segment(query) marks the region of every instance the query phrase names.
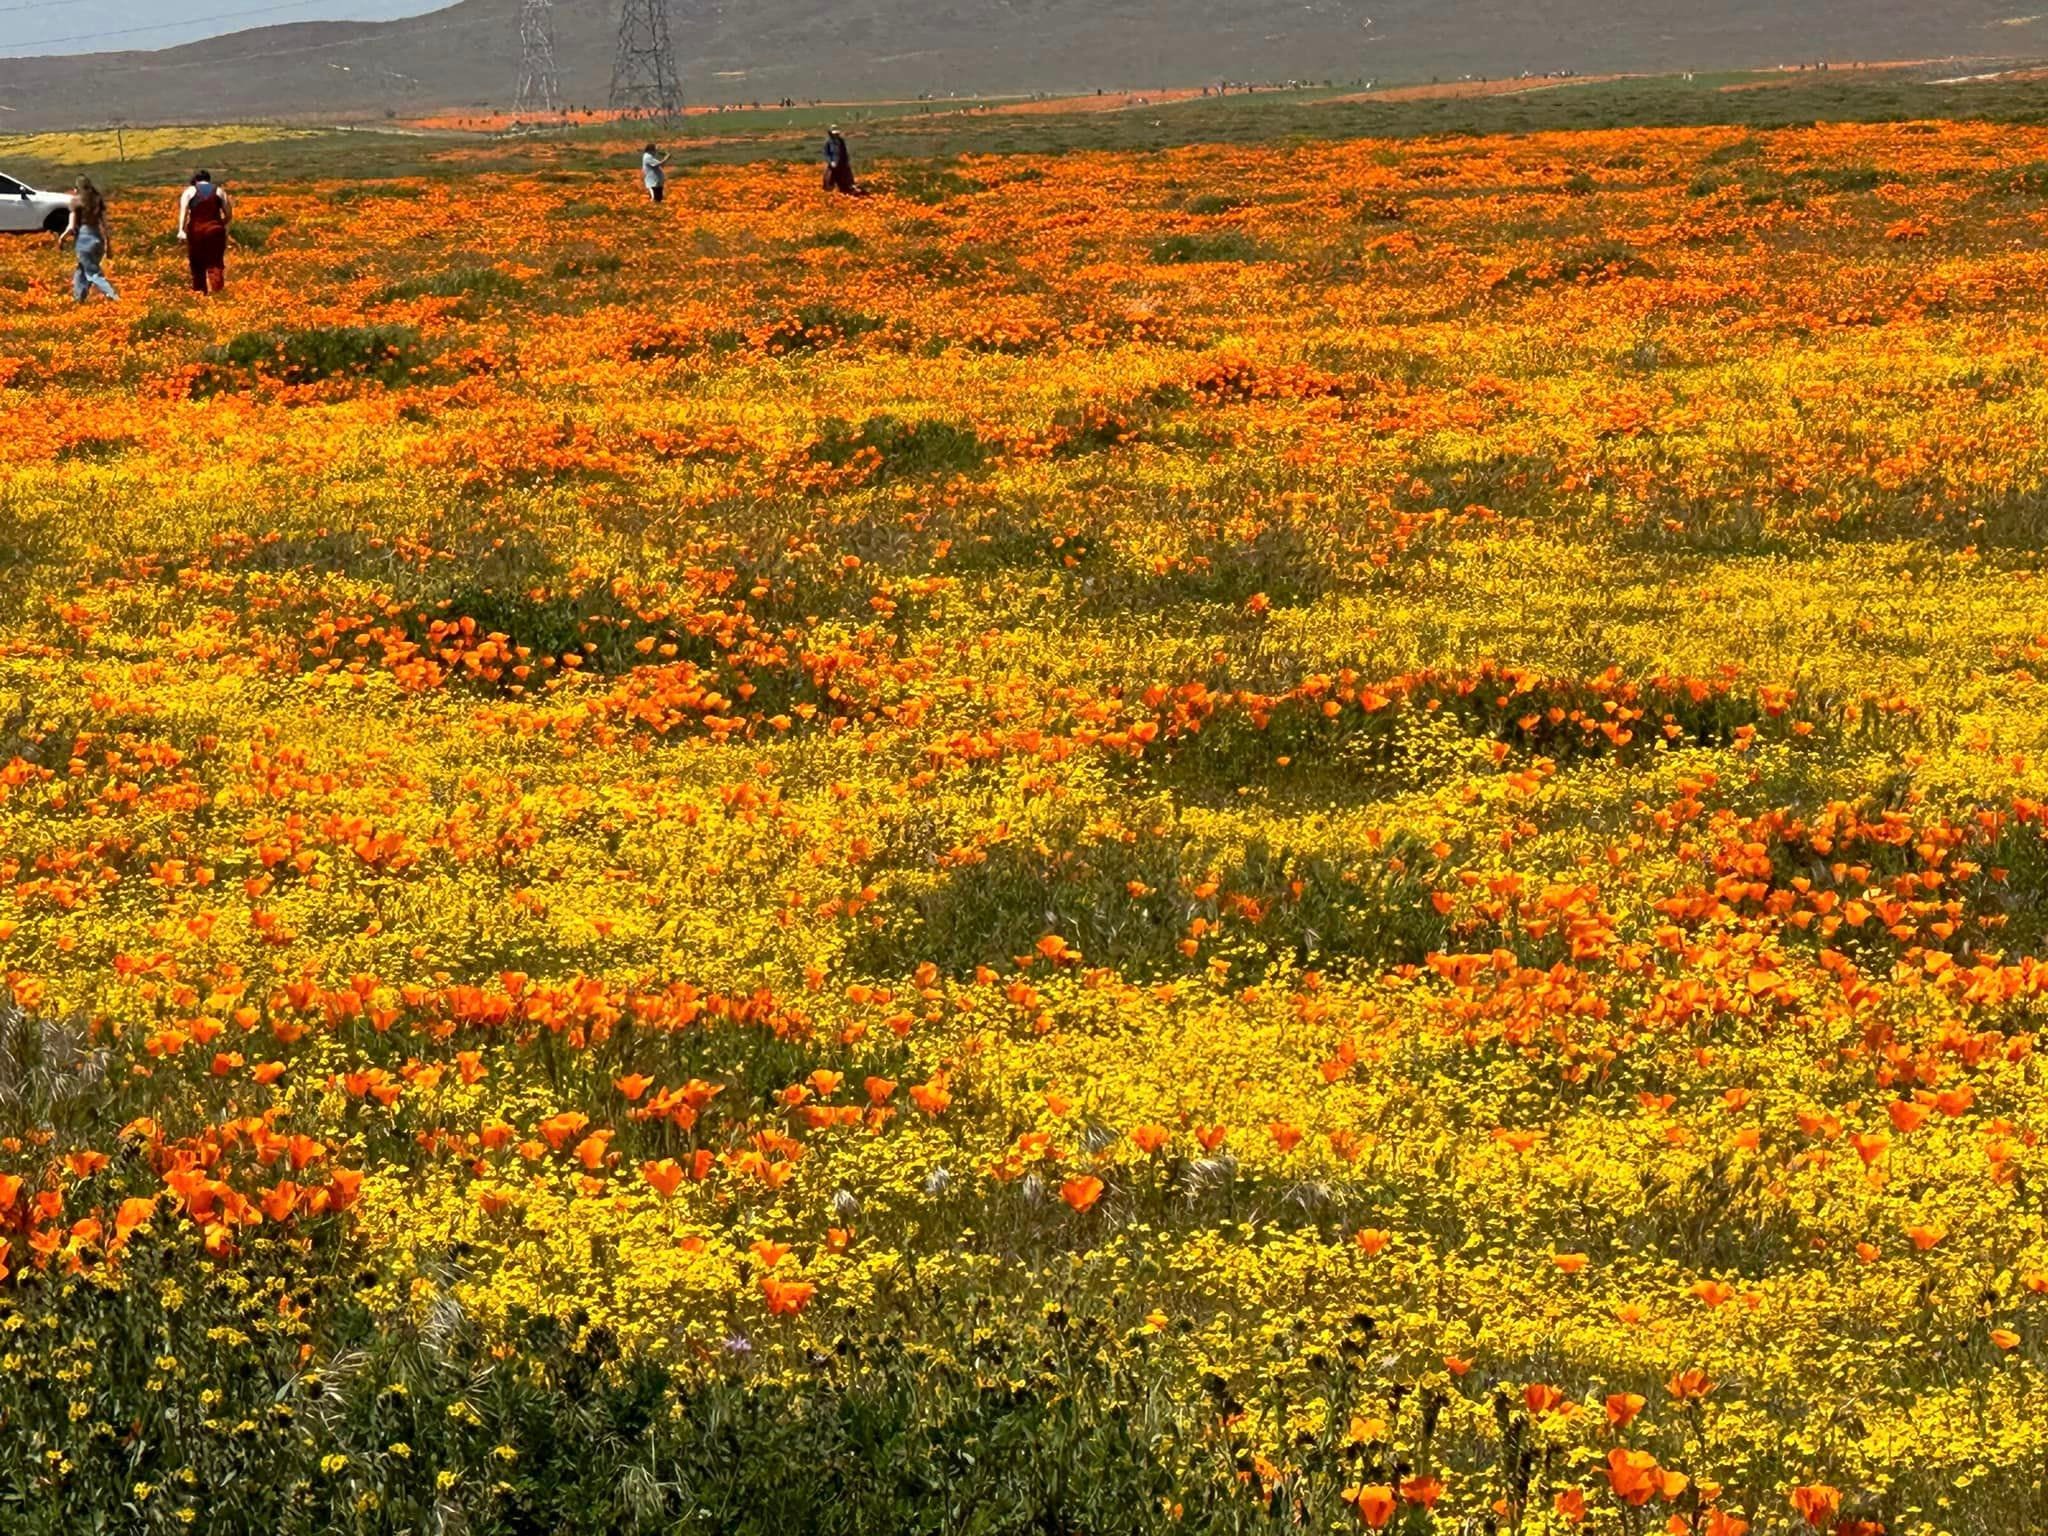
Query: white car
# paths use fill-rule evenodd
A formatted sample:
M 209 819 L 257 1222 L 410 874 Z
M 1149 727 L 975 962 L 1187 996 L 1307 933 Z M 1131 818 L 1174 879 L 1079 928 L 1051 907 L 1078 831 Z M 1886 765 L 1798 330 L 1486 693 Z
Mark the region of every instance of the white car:
M 68 226 L 71 202 L 69 195 L 38 191 L 11 177 L 0 173 L 0 232 L 18 233 L 35 232 L 61 233 Z

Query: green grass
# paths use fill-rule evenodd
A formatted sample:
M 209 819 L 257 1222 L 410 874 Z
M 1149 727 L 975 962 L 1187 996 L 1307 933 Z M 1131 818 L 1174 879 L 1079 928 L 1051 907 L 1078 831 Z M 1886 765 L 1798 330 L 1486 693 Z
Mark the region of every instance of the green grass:
M 1273 253 L 1254 238 L 1235 231 L 1223 231 L 1213 234 L 1176 234 L 1159 241 L 1151 249 L 1150 258 L 1155 265 L 1171 265 L 1217 263 L 1247 263 L 1270 259 Z
M 215 369 L 265 374 L 295 385 L 342 378 L 369 379 L 391 384 L 403 381 L 427 361 L 423 342 L 415 330 L 400 326 L 370 326 L 244 332 L 205 353 L 205 361 Z
M 870 418 L 857 428 L 840 419 L 828 420 L 818 441 L 811 447 L 811 456 L 820 462 L 843 466 L 865 451 L 873 451 L 880 459 L 879 478 L 897 478 L 970 472 L 981 467 L 988 457 L 988 448 L 970 428 L 934 419 L 908 423 L 887 414 Z
M 1390 100 L 1338 89 L 1214 97 L 1157 106 L 1141 111 L 1003 113 L 984 103 L 889 103 L 860 107 L 745 110 L 692 119 L 671 139 L 677 174 L 697 165 L 767 161 L 812 165 L 828 120 L 845 127 L 863 175 L 914 199 L 943 201 L 973 192 L 975 181 L 947 164 L 963 156 L 1103 150 L 1159 150 L 1190 144 L 1253 144 L 1310 138 L 1327 140 L 1715 125 L 1768 129 L 1822 121 L 1961 119 L 2016 123 L 2048 121 L 2048 81 L 1932 83 L 1946 71 L 1937 67 L 1921 71 L 1868 69 L 1789 77 L 1741 73 L 1661 77 L 1547 87 L 1513 95 Z M 400 194 L 377 184 L 405 176 L 455 181 L 484 173 L 532 173 L 537 150 L 545 150 L 551 171 L 565 175 L 631 175 L 618 124 L 596 124 L 501 140 L 454 134 L 404 134 L 356 128 L 295 139 L 214 147 L 208 152 L 230 184 L 253 190 L 266 183 L 345 178 L 352 184 L 331 194 L 338 202 Z M 96 168 L 114 194 L 174 184 L 189 171 L 183 152 Z M 23 161 L 9 168 L 32 181 L 54 182 L 75 168 Z M 1228 199 L 1217 191 L 1196 196 L 1205 208 Z M 1768 88 L 1724 90 L 1765 81 Z
M 479 303 L 515 297 L 523 290 L 518 279 L 493 266 L 476 264 L 457 266 L 403 280 L 388 287 L 376 296 L 376 302 L 385 303 L 431 297 L 461 299 Z

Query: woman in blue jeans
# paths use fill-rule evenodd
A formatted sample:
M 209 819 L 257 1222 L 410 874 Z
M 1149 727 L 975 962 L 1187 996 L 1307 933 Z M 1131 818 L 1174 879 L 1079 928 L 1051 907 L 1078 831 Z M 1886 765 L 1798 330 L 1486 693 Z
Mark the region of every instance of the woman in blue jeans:
M 56 238 L 60 249 L 67 238 L 75 241 L 76 265 L 73 277 L 73 291 L 76 302 L 84 304 L 95 288 L 112 301 L 118 294 L 100 269 L 109 248 L 106 227 L 106 206 L 104 198 L 90 178 L 81 177 L 76 184 L 68 227 Z

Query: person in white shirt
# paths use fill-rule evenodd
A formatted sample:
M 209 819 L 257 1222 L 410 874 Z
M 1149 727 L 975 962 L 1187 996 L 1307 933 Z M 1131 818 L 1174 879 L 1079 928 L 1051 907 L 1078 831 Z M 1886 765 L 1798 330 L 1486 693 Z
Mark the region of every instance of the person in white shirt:
M 642 158 L 643 181 L 652 202 L 658 204 L 663 202 L 665 194 L 665 175 L 664 168 L 669 162 L 670 156 L 659 153 L 655 144 L 649 143 L 644 148 Z

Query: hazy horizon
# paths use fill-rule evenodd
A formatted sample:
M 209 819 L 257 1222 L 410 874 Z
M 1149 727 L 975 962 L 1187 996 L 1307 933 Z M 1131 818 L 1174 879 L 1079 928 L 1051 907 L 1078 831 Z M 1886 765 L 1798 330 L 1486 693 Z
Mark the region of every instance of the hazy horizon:
M 80 5 L 77 0 L 0 0 L 0 56 L 15 57 L 166 48 L 250 29 L 308 21 L 382 21 L 423 14 L 446 7 L 454 0 L 111 0 L 97 6 Z

